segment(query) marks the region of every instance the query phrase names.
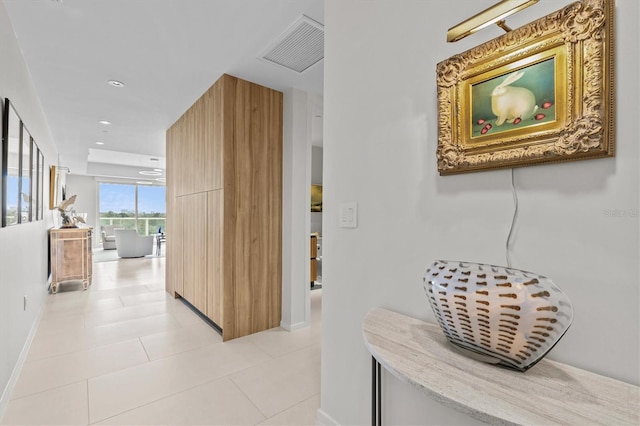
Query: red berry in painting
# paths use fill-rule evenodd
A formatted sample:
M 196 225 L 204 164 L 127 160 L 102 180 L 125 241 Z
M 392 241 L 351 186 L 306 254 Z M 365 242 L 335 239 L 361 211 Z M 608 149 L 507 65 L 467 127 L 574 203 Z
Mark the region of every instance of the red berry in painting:
M 485 127 L 481 129 L 481 133 L 482 135 L 486 134 L 489 130 L 489 128 Z
M 520 117 L 518 117 L 514 119 L 513 124 L 518 124 L 522 121 Z
M 482 119 L 478 119 L 477 122 L 478 125 L 483 125 L 481 124 L 485 123 L 486 120 L 481 118 Z
M 545 118 L 545 114 L 540 113 L 536 115 L 535 114 L 535 119 L 537 120 L 541 120 Z
M 553 103 L 548 101 L 542 104 L 542 108 L 547 109 L 553 105 Z
M 488 130 L 492 128 L 492 125 L 489 123 L 488 122 L 485 126 L 486 129 Z

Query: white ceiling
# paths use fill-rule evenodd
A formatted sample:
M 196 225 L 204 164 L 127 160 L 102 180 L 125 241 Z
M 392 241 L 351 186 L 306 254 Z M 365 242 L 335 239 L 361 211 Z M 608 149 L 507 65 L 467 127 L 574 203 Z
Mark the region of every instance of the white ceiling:
M 142 168 L 149 169 L 152 156 L 164 162 L 165 148 L 165 132 L 224 72 L 280 91 L 291 87 L 322 95 L 324 61 L 320 61 L 301 74 L 258 59 L 259 54 L 303 14 L 323 24 L 323 0 L 3 0 L 60 154 L 60 164 L 69 168 L 71 173 L 97 176 L 143 178 L 138 172 Z M 320 122 L 314 133 L 314 143 L 321 143 L 321 114 L 315 112 L 314 124 Z M 126 83 L 123 89 L 108 85 L 109 79 Z M 99 120 L 109 120 L 111 125 L 100 124 Z

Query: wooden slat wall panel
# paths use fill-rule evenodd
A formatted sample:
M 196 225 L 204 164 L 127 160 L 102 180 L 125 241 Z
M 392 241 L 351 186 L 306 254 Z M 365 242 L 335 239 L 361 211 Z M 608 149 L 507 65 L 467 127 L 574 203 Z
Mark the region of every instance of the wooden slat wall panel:
M 235 250 L 236 238 L 236 221 L 235 200 L 236 194 L 233 177 L 235 150 L 235 128 L 234 113 L 236 101 L 235 90 L 238 79 L 225 74 L 218 81 L 222 86 L 222 103 L 223 113 L 222 122 L 223 132 L 222 136 L 223 154 L 223 182 L 224 190 L 223 199 L 224 211 L 223 224 L 224 228 L 223 243 L 223 282 L 222 286 L 223 308 L 223 340 L 228 340 L 237 337 L 235 331 L 236 305 L 235 294 L 236 272 L 236 254 Z
M 206 163 L 204 169 L 199 171 L 204 173 L 204 181 L 206 185 L 206 190 L 215 190 L 223 188 L 223 167 L 222 169 L 224 128 L 223 123 L 223 80 L 219 80 L 204 94 L 205 104 L 205 118 L 202 124 L 205 134 L 205 153 Z
M 278 326 L 281 318 L 281 241 L 282 134 L 282 93 L 238 79 L 235 92 L 234 123 L 235 134 L 232 155 L 233 169 L 225 174 L 225 187 L 233 188 L 234 194 L 233 206 L 225 206 L 225 230 L 228 216 L 232 216 L 235 223 L 233 230 L 235 260 L 232 265 L 225 261 L 225 266 L 233 267 L 235 272 L 234 292 L 235 304 L 233 338 Z
M 176 196 L 182 196 L 192 192 L 192 187 L 191 178 L 188 167 L 186 167 L 192 160 L 192 150 L 191 145 L 195 143 L 193 140 L 193 135 L 190 129 L 191 128 L 190 124 L 193 116 L 193 111 L 189 110 L 181 118 L 180 123 L 178 128 L 180 136 L 180 147 L 178 151 L 179 168 L 178 169 L 178 180 L 180 189 L 176 194 Z
M 183 206 L 185 214 L 189 218 L 183 222 L 184 235 L 183 246 L 183 262 L 184 292 L 183 297 L 202 312 L 206 314 L 207 268 L 207 194 L 202 192 L 181 197 L 184 201 Z
M 183 127 L 184 141 L 181 148 L 183 161 L 180 171 L 183 178 L 183 193 L 178 195 L 184 195 L 191 194 L 195 191 L 194 173 L 192 173 L 196 161 L 195 148 L 197 142 L 195 139 L 195 125 L 194 121 L 196 115 L 195 106 L 191 108 L 186 112 Z
M 209 187 L 208 182 L 203 178 L 207 176 L 205 172 L 209 167 L 214 167 L 206 156 L 208 140 L 206 138 L 207 123 L 208 119 L 205 109 L 206 105 L 206 93 L 198 101 L 192 109 L 194 115 L 190 124 L 193 134 L 190 145 L 192 159 L 189 163 L 189 167 L 185 167 L 189 172 L 191 182 L 190 193 L 205 192 Z
M 187 114 L 180 119 L 177 130 L 178 138 L 176 142 L 177 162 L 176 179 L 177 187 L 176 196 L 181 196 L 187 194 L 188 178 L 188 170 L 185 166 L 188 162 L 188 156 L 189 150 L 184 147 L 189 145 L 189 136 L 187 132 L 188 129 L 187 124 L 188 119 Z
M 171 226 L 167 235 L 167 242 L 166 246 L 167 252 L 167 263 L 172 263 L 172 268 L 174 292 L 182 296 L 184 295 L 184 266 L 183 262 L 184 230 L 184 197 L 175 197 L 173 202 L 175 215 L 172 215 Z M 169 253 L 169 248 L 171 248 L 171 258 L 168 257 Z
M 184 220 L 181 225 L 182 233 L 181 237 L 182 243 L 182 250 L 180 263 L 182 266 L 182 282 L 180 295 L 191 303 L 195 305 L 195 284 L 194 277 L 196 273 L 192 271 L 192 263 L 196 260 L 189 255 L 195 250 L 191 240 L 190 242 L 188 233 L 190 229 L 187 224 L 191 219 L 190 217 Z M 188 196 L 177 197 L 178 210 L 182 212 L 188 211 L 189 207 L 189 201 Z
M 207 253 L 207 309 L 206 314 L 210 318 L 218 325 L 222 328 L 223 310 L 222 286 L 223 280 L 222 262 L 223 256 L 222 246 L 224 229 L 223 226 L 223 190 L 207 191 L 208 212 L 207 231 L 208 236 Z

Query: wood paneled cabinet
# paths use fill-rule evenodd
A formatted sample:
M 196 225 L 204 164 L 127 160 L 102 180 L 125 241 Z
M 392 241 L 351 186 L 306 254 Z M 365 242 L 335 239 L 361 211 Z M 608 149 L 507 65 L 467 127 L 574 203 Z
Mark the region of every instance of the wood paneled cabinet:
M 57 293 L 60 282 L 75 280 L 81 280 L 83 284 L 83 289 L 87 289 L 92 280 L 92 228 L 61 228 L 61 229 L 49 229 L 51 270 L 52 278 L 52 282 L 51 287 L 52 293 Z
M 167 166 L 167 229 L 171 243 L 167 245 L 166 290 L 175 297 L 183 297 L 222 329 L 223 341 L 279 326 L 281 317 L 282 141 L 282 93 L 224 74 L 193 106 L 168 129 L 166 138 Z

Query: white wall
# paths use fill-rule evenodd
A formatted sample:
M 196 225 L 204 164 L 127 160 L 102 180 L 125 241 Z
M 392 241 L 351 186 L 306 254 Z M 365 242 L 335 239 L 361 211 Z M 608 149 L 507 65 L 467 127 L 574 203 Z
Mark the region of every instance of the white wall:
M 282 313 L 281 326 L 289 331 L 309 326 L 310 322 L 309 267 L 310 249 L 309 245 L 310 211 L 311 150 L 310 137 L 310 97 L 308 93 L 295 89 L 284 91 L 283 102 L 283 225 L 282 244 L 283 248 L 282 275 Z
M 72 174 L 68 174 L 66 179 L 67 191 L 67 196 L 77 195 L 76 201 L 74 207 L 77 213 L 87 213 L 87 225 L 93 227 L 93 240 L 92 238 L 93 247 L 98 247 L 100 244 L 100 235 L 98 211 L 98 200 L 97 183 L 95 177 Z
M 52 212 L 48 210 L 49 198 L 48 190 L 49 184 L 48 172 L 44 180 L 44 220 L 0 229 L 0 395 L 0 418 L 6 406 L 8 394 L 16 379 L 14 371 L 23 360 L 23 350 L 37 321 L 44 300 L 47 295 L 47 229 L 52 226 L 54 217 Z M 31 80 L 3 3 L 0 2 L 0 100 L 4 103 L 4 98 L 9 98 L 36 141 L 45 158 L 45 170 L 48 171 L 51 164 L 57 164 L 57 150 L 42 112 L 39 100 Z M 23 309 L 23 296 L 28 298 L 27 309 Z
M 314 184 L 322 185 L 323 173 L 323 148 L 318 146 L 312 146 L 311 169 L 311 183 Z
M 513 211 L 509 170 L 438 177 L 435 154 L 437 143 L 436 63 L 502 33 L 492 27 L 455 44 L 445 43 L 446 29 L 492 4 L 494 0 L 458 0 L 406 1 L 380 0 L 355 1 L 325 0 L 324 186 L 323 327 L 321 422 L 359 425 L 370 422 L 370 357 L 362 341 L 361 320 L 372 307 L 380 306 L 436 323 L 420 285 L 424 268 L 436 258 L 506 264 L 504 246 Z M 574 324 L 548 357 L 634 384 L 639 384 L 640 315 L 639 310 L 639 202 L 638 97 L 639 8 L 637 0 L 617 0 L 617 155 L 613 158 L 515 169 L 515 179 L 521 204 L 512 257 L 514 267 L 535 271 L 551 277 L 567 293 L 575 308 Z M 384 374 L 384 424 L 469 424 L 472 420 L 433 403 L 417 391 Z M 541 2 L 508 20 L 513 28 L 558 9 L 571 1 Z M 359 203 L 358 229 L 337 228 L 337 204 L 352 201 Z M 614 210 L 625 212 L 622 216 L 611 215 Z

